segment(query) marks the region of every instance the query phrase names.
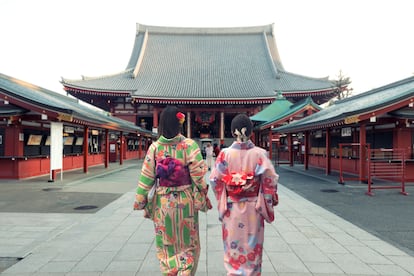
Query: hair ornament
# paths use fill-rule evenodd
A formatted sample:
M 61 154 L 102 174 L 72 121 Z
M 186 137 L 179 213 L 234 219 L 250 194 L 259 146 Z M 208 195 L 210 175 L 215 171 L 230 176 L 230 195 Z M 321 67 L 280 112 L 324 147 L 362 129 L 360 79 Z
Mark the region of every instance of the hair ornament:
M 248 128 L 244 127 L 241 129 L 241 133 L 237 128 L 234 130 L 234 133 L 236 137 L 238 142 L 245 142 L 249 140 L 249 139 L 246 134 L 247 129 Z
M 178 112 L 176 115 L 176 117 L 181 125 L 182 124 L 183 124 L 185 120 L 185 114 L 181 112 Z

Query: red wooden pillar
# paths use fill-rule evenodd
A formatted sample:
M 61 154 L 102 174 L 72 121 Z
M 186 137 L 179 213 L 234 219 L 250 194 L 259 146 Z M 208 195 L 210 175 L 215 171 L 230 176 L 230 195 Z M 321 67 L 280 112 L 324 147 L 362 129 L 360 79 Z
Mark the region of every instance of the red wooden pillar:
M 288 147 L 289 161 L 289 165 L 292 166 L 294 165 L 294 161 L 293 154 L 294 156 L 293 149 L 293 142 L 292 135 L 290 132 L 288 135 Z
M 310 135 L 309 131 L 305 131 L 304 136 L 304 169 L 307 170 L 308 170 L 309 166 L 309 148 Z
M 24 150 L 23 151 L 24 145 L 24 141 L 20 139 L 23 134 L 22 130 L 20 126 L 12 125 L 11 125 L 5 128 L 5 135 L 3 143 L 6 145 L 13 145 L 11 146 L 5 146 L 4 149 L 4 155 L 7 156 L 23 156 Z
M 104 165 L 105 163 L 105 168 L 108 168 L 109 164 L 109 130 L 107 129 L 105 129 L 105 158 Z
M 3 142 L 4 145 L 10 145 L 4 147 L 4 155 L 7 156 L 12 156 L 11 162 L 13 162 L 13 166 L 11 175 L 14 177 L 19 178 L 20 176 L 19 166 L 18 159 L 13 158 L 16 156 L 23 156 L 24 150 L 24 142 L 20 139 L 23 134 L 21 130 L 21 127 L 16 125 L 11 125 L 5 128 L 5 134 Z
M 158 118 L 158 108 L 154 107 L 153 110 L 153 129 L 157 129 L 158 131 L 158 123 L 159 125 Z
M 120 165 L 124 164 L 123 163 L 124 156 L 125 144 L 123 133 L 121 130 L 120 135 L 120 153 L 119 157 L 120 161 Z
M 84 173 L 87 173 L 88 171 L 88 147 L 89 143 L 88 138 L 89 128 L 90 127 L 86 126 L 84 128 L 84 134 L 83 132 L 84 137 L 83 146 L 83 169 Z
M 220 145 L 224 145 L 224 130 L 225 132 L 224 126 L 225 128 L 224 123 L 224 113 L 222 110 L 220 113 Z
M 192 125 L 191 124 L 191 113 L 189 110 L 187 113 L 186 123 L 187 125 L 187 131 L 186 135 L 188 138 L 192 138 L 192 137 L 191 133 L 192 135 L 191 129 Z
M 360 181 L 368 179 L 366 177 L 367 170 L 366 169 L 366 163 L 367 165 L 366 158 L 366 127 L 365 123 L 361 123 L 360 125 L 359 140 L 360 146 L 359 150 L 360 154 L 359 164 L 360 170 L 359 177 Z
M 331 158 L 330 154 L 331 142 L 331 137 L 330 133 L 331 129 L 329 128 L 327 128 L 326 131 L 326 146 L 325 150 L 326 154 L 325 165 L 325 171 L 326 175 L 330 175 L 331 171 Z

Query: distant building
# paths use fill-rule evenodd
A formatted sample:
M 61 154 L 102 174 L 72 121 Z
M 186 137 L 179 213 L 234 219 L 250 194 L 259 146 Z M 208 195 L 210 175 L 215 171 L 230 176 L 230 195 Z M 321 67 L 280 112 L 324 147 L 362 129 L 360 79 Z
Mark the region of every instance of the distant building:
M 334 82 L 324 78 L 314 78 L 288 72 L 284 69 L 276 44 L 273 25 L 229 28 L 186 28 L 151 26 L 137 24 L 135 42 L 130 59 L 124 71 L 105 76 L 89 77 L 73 80 L 63 78 L 61 82 L 67 92 L 75 97 L 99 107 L 118 117 L 155 131 L 158 127 L 158 115 L 167 104 L 177 105 L 186 115 L 184 134 L 192 138 L 211 138 L 219 140 L 222 145 L 225 139 L 232 136 L 229 132 L 231 119 L 238 113 L 244 112 L 252 116 L 273 102 L 279 93 L 292 102 L 297 102 L 309 97 L 317 104 L 325 103 L 336 95 L 337 91 Z

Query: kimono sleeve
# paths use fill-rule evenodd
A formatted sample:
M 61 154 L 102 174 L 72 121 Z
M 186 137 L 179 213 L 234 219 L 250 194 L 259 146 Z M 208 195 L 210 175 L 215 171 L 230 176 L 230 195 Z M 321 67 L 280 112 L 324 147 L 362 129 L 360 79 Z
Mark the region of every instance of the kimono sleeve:
M 155 174 L 155 157 L 156 147 L 153 142 L 148 149 L 142 166 L 137 188 L 136 191 L 135 201 L 134 208 L 137 209 L 143 209 L 147 202 L 147 196 L 149 191 L 154 184 Z
M 227 162 L 225 158 L 227 149 L 223 149 L 218 155 L 216 159 L 215 164 L 211 172 L 210 177 L 210 184 L 217 200 L 221 200 L 220 199 L 223 189 L 225 189 L 225 185 L 222 179 L 225 174 L 228 173 L 227 169 L 228 167 Z
M 271 195 L 273 200 L 273 206 L 277 206 L 278 202 L 277 183 L 278 185 L 279 176 L 276 171 L 271 161 L 267 156 L 267 154 L 264 150 L 260 155 L 258 165 L 257 163 L 255 174 L 257 175 L 261 175 L 261 181 L 262 187 L 264 194 Z
M 207 171 L 207 167 L 204 161 L 199 147 L 197 143 L 191 139 L 187 139 L 186 144 L 187 144 L 186 155 L 187 162 L 191 178 L 193 182 L 197 187 L 201 191 L 207 191 L 208 187 L 205 179 L 205 175 Z

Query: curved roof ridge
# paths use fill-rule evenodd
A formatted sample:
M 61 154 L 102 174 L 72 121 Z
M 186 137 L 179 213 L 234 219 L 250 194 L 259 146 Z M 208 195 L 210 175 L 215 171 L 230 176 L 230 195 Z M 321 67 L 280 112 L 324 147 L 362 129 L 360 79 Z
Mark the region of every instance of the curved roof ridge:
M 142 32 L 148 31 L 153 33 L 178 34 L 239 34 L 260 33 L 265 32 L 263 33 L 273 34 L 273 24 L 253 26 L 239 27 L 170 27 L 164 26 L 146 25 L 137 23 L 136 25 L 137 33 Z
M 263 33 L 263 38 L 266 49 L 266 52 L 269 58 L 271 64 L 270 65 L 271 68 L 275 78 L 280 78 L 280 76 L 278 72 L 278 70 L 274 62 L 273 63 L 273 59 L 268 42 L 266 38 L 266 33 Z
M 278 63 L 274 65 L 281 70 L 285 70 L 283 64 L 281 57 L 279 53 L 278 45 L 276 40 L 275 29 L 274 24 L 272 24 L 273 29 L 272 32 L 271 37 L 272 41 L 271 45 L 275 46 L 274 47 L 273 51 L 272 49 L 272 53 L 274 53 L 275 57 L 274 62 Z
M 140 68 L 143 60 L 146 48 L 148 40 L 148 28 L 145 32 L 141 47 L 141 51 L 140 52 L 134 69 L 132 74 L 133 78 L 136 78 L 138 74 Z

